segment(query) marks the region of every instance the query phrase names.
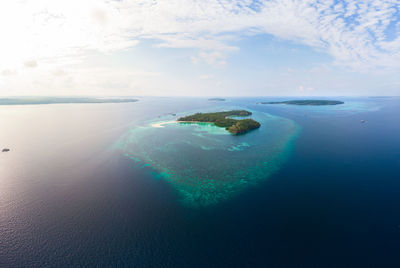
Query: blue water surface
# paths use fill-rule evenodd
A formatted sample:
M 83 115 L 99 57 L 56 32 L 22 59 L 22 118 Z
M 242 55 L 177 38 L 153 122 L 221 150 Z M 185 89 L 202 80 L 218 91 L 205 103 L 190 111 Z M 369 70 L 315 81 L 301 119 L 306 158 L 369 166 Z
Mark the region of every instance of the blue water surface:
M 205 99 L 173 98 L 141 99 L 138 103 L 86 105 L 78 104 L 29 107 L 0 107 L 2 129 L 0 136 L 1 146 L 10 146 L 11 152 L 0 154 L 0 267 L 290 267 L 396 267 L 400 265 L 398 254 L 400 250 L 400 98 L 349 98 L 337 97 L 333 99 L 345 101 L 345 105 L 316 107 L 256 104 L 261 101 L 278 100 L 283 98 L 228 98 L 224 104 L 209 102 Z M 259 114 L 265 113 L 293 122 L 299 129 L 285 161 L 266 178 L 229 196 L 205 206 L 186 206 L 166 175 L 149 163 L 120 150 L 116 145 L 133 130 L 150 122 L 156 122 L 195 110 L 221 109 L 221 105 L 228 107 L 241 107 Z M 224 155 L 246 152 L 254 140 L 243 140 L 225 148 Z M 214 143 L 197 147 L 198 152 L 212 152 Z M 261 127 L 268 129 L 267 121 Z

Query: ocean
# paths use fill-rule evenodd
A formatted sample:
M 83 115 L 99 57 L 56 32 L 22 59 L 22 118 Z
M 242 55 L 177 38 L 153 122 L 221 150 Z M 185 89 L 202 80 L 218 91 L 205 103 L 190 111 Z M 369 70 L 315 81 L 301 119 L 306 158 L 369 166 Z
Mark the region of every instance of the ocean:
M 398 254 L 400 247 L 400 97 L 334 97 L 346 104 L 331 106 L 302 106 L 257 104 L 261 101 L 280 101 L 288 98 L 228 98 L 224 101 L 210 101 L 205 98 L 155 98 L 147 97 L 133 103 L 62 104 L 0 106 L 0 148 L 10 148 L 9 152 L 0 153 L 0 267 L 283 267 L 396 267 L 400 265 Z M 184 125 L 171 122 L 180 116 L 203 111 L 220 111 L 230 109 L 245 109 L 253 112 L 252 117 L 261 123 L 261 128 L 240 136 L 232 136 L 224 130 L 210 125 Z

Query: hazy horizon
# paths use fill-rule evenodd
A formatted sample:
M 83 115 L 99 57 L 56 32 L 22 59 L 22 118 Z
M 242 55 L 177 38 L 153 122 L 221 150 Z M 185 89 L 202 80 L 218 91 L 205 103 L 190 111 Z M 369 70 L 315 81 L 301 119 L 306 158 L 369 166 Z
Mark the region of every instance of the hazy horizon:
M 240 98 L 291 98 L 289 97 L 298 98 L 317 98 L 342 97 L 347 98 L 370 97 L 385 97 L 400 97 L 400 95 L 306 95 L 308 96 L 300 95 L 8 95 L 0 96 L 0 98 L 36 98 L 40 97 L 57 98 L 110 98 L 154 98 L 152 97 L 161 98 L 172 98 L 170 97 L 179 98 Z

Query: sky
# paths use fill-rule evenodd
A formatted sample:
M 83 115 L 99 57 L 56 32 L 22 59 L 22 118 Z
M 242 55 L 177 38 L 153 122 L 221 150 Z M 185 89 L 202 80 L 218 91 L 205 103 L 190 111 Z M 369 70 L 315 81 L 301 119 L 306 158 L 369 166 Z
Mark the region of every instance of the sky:
M 327 96 L 400 95 L 400 0 L 212 0 L 1 0 L 0 5 L 0 96 L 67 96 L 288 96 Z

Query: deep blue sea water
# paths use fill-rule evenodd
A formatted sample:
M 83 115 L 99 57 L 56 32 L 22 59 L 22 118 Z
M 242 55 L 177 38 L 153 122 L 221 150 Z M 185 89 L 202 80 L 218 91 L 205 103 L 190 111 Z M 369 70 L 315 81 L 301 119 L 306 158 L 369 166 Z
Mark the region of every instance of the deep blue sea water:
M 229 99 L 223 103 L 210 102 L 205 99 L 167 98 L 145 98 L 136 103 L 122 104 L 78 104 L 0 107 L 0 147 L 8 147 L 12 151 L 0 154 L 0 267 L 260 267 L 398 267 L 400 247 L 400 98 L 337 98 L 346 102 L 344 106 L 326 107 L 306 107 L 283 105 L 261 105 L 256 103 L 269 98 L 245 98 Z M 142 161 L 134 161 L 115 146 L 133 130 L 150 122 L 162 121 L 173 113 L 185 113 L 189 111 L 221 109 L 221 107 L 241 107 L 251 110 L 256 114 L 266 113 L 295 123 L 298 129 L 287 157 L 273 173 L 215 203 L 202 206 L 190 206 L 183 202 L 173 183 L 158 173 L 158 169 Z M 266 122 L 258 134 L 269 130 Z

